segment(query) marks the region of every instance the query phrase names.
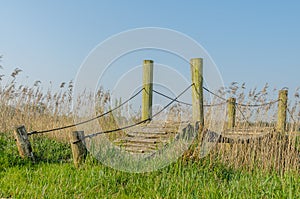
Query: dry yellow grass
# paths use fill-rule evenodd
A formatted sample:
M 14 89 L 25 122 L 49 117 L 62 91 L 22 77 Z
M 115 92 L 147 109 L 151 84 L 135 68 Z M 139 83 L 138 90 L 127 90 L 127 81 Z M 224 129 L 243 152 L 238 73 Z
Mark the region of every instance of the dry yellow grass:
M 286 135 L 291 135 L 286 139 L 279 135 L 276 131 L 270 132 L 270 128 L 275 127 L 277 116 L 277 105 L 276 103 L 257 108 L 242 106 L 237 111 L 237 119 L 236 128 L 253 129 L 263 131 L 270 134 L 259 140 L 254 140 L 247 144 L 217 144 L 215 148 L 209 155 L 212 160 L 217 159 L 234 168 L 243 168 L 250 170 L 257 168 L 267 171 L 274 170 L 280 171 L 295 170 L 299 170 L 299 139 L 300 115 L 299 96 L 298 89 L 290 100 L 289 105 L 288 119 Z M 49 129 L 62 126 L 73 124 L 74 111 L 72 109 L 72 100 L 73 85 L 72 81 L 66 84 L 62 83 L 60 87 L 57 91 L 43 90 L 38 80 L 32 87 L 25 85 L 18 85 L 16 80 L 21 70 L 17 69 L 11 75 L 10 80 L 6 83 L 0 81 L 0 132 L 5 133 L 12 132 L 14 128 L 18 125 L 24 124 L 28 131 Z M 237 102 L 245 104 L 261 104 L 269 101 L 269 91 L 267 84 L 260 92 L 256 89 L 250 90 L 249 95 L 245 94 L 245 85 L 240 85 L 233 82 L 230 86 L 219 91 L 219 94 L 224 94 L 237 98 Z M 100 114 L 107 110 L 110 105 L 110 94 L 101 88 L 97 94 L 97 103 L 96 114 Z M 107 130 L 115 128 L 118 124 L 112 115 L 108 115 L 98 120 L 99 124 L 103 130 Z M 76 129 L 74 128 L 51 133 L 46 135 L 62 141 L 68 141 L 68 133 Z M 206 125 L 209 126 L 211 118 L 210 108 L 206 108 Z M 135 117 L 130 119 L 134 121 L 138 121 L 140 117 L 138 113 Z M 110 139 L 115 139 L 119 135 L 116 133 L 110 135 Z M 188 115 L 190 111 L 187 109 L 182 112 Z M 179 111 L 177 106 L 173 106 L 173 110 Z M 177 116 L 168 116 L 168 120 L 173 117 L 179 118 Z M 273 94 L 278 92 L 274 89 Z M 117 115 L 117 117 L 121 117 L 121 114 Z M 217 103 L 217 101 L 212 102 Z

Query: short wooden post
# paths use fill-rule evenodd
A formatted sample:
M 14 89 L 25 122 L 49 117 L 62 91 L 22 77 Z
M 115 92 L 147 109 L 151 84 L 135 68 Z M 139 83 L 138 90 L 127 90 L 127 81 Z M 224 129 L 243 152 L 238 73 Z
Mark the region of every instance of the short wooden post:
M 143 89 L 144 89 L 142 93 L 142 121 L 144 120 L 151 119 L 152 117 L 152 105 L 153 87 L 153 61 L 151 60 L 144 60 L 143 63 Z
M 73 158 L 73 160 L 75 167 L 78 167 L 84 162 L 87 152 L 85 145 L 84 138 L 83 140 L 84 135 L 84 131 L 73 131 L 70 136 L 71 146 Z
M 227 128 L 229 129 L 233 129 L 235 126 L 236 109 L 236 98 L 229 98 L 227 102 L 228 104 L 227 103 L 228 113 L 228 121 Z
M 278 111 L 277 129 L 278 132 L 283 133 L 285 132 L 286 127 L 287 109 L 288 94 L 288 90 L 280 90 L 279 93 Z
M 17 127 L 14 132 L 15 139 L 16 141 L 19 153 L 22 158 L 29 158 L 34 161 L 35 159 L 33 154 L 31 145 L 29 140 L 27 132 L 24 125 Z
M 203 59 L 201 58 L 194 58 L 190 60 L 193 87 L 192 85 L 192 112 L 193 122 L 199 122 L 200 128 L 204 128 L 204 118 L 203 99 Z

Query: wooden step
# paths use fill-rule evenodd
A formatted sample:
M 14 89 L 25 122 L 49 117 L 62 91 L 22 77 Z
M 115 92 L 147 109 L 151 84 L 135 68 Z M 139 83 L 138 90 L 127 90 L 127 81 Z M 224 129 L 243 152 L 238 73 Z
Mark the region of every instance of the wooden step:
M 132 147 L 128 147 L 125 149 L 127 152 L 136 153 L 152 153 L 156 151 L 154 150 L 152 150 L 147 148 L 143 148 L 139 147 L 139 148 Z
M 141 127 L 132 129 L 132 132 L 136 132 L 149 133 L 156 133 L 160 134 L 167 133 L 173 133 L 171 132 L 176 133 L 178 130 L 178 128 L 171 127 L 169 128 L 158 127 L 154 127 L 150 126 L 152 127 Z
M 170 123 L 170 124 L 156 122 L 134 128 L 132 128 L 130 132 L 126 132 L 126 136 L 118 139 L 114 141 L 115 144 L 126 151 L 134 153 L 152 153 L 159 150 L 165 146 L 170 141 L 175 139 L 175 136 L 182 132 L 182 126 L 179 125 L 182 123 L 174 124 Z
M 156 150 L 160 147 L 159 146 L 158 144 L 145 144 L 128 142 L 126 143 L 120 144 L 119 147 L 124 148 L 132 147 L 135 148 L 147 148 L 152 150 Z
M 126 137 L 124 138 L 115 140 L 114 143 L 122 143 L 129 142 L 142 143 L 146 143 L 155 144 L 163 142 L 167 142 L 168 140 L 159 139 L 153 138 L 149 138 L 133 137 Z
M 152 138 L 166 138 L 174 136 L 175 134 L 160 132 L 162 133 L 150 133 L 134 132 L 128 132 L 127 131 L 126 136 L 131 137 L 137 137 Z

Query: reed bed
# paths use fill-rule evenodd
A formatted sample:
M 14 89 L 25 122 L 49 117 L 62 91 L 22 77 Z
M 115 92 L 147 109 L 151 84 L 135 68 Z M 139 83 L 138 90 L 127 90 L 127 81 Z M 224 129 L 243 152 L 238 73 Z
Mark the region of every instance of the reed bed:
M 300 152 L 300 141 L 299 137 L 300 119 L 300 101 L 299 88 L 289 94 L 288 117 L 286 132 L 281 134 L 275 130 L 277 117 L 277 103 L 271 103 L 261 107 L 252 107 L 246 105 L 257 104 L 263 104 L 277 99 L 277 90 L 269 88 L 268 83 L 260 90 L 256 88 L 249 90 L 246 89 L 246 85 L 233 82 L 230 86 L 219 90 L 218 94 L 237 98 L 237 103 L 244 104 L 244 106 L 237 105 L 236 129 L 244 129 L 254 131 L 261 131 L 266 134 L 260 139 L 254 139 L 250 142 L 246 144 L 237 143 L 231 144 L 216 143 L 214 148 L 208 156 L 211 161 L 220 161 L 229 167 L 250 170 L 259 169 L 265 171 L 275 171 L 283 172 L 292 170 L 299 171 Z M 72 108 L 73 87 L 73 82 L 61 83 L 58 89 L 43 89 L 40 81 L 36 81 L 32 86 L 24 85 L 19 85 L 17 80 L 22 71 L 19 69 L 15 69 L 6 81 L 0 78 L 0 117 L 2 118 L 0 122 L 0 132 L 10 134 L 17 125 L 24 124 L 28 131 L 50 129 L 56 127 L 73 124 L 76 113 Z M 127 106 L 113 114 L 109 114 L 97 121 L 103 130 L 114 129 L 121 124 L 127 124 L 132 121 L 140 121 L 140 113 L 138 113 L 129 119 L 122 116 L 122 112 L 133 107 Z M 95 115 L 103 113 L 111 108 L 111 94 L 100 87 L 95 97 L 85 92 L 83 102 L 97 100 L 96 106 Z M 167 118 L 181 121 L 190 115 L 190 108 L 179 105 L 175 105 L 170 108 L 171 112 Z M 67 143 L 69 139 L 68 134 L 76 128 L 72 128 L 50 133 L 45 135 Z M 211 108 L 205 109 L 205 120 L 207 129 L 212 123 Z M 109 135 L 109 138 L 113 140 L 120 136 L 120 132 Z M 218 103 L 218 100 L 212 101 L 207 100 L 205 103 Z M 116 105 L 121 103 L 121 99 L 112 103 Z M 220 108 L 227 107 L 225 102 Z M 179 112 L 182 116 L 177 116 Z

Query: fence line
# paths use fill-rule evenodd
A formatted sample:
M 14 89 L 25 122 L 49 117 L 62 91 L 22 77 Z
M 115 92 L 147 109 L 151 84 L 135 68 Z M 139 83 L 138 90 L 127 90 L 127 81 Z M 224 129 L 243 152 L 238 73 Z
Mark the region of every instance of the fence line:
M 114 108 L 104 113 L 90 119 L 77 123 L 65 126 L 39 131 L 33 131 L 28 133 L 28 135 L 41 134 L 69 128 L 84 124 L 93 121 L 102 117 L 120 108 L 140 94 L 143 90 L 145 88 L 142 88 L 135 94 Z M 241 110 L 238 106 L 249 107 L 259 107 L 273 104 L 278 102 L 281 100 L 277 99 L 279 100 L 274 100 L 267 103 L 259 104 L 249 104 L 235 103 L 236 107 L 241 114 L 244 120 L 250 125 L 250 123 L 245 116 Z M 191 106 L 192 106 L 192 104 L 178 100 L 178 99 L 183 93 L 178 96 L 175 98 L 173 98 L 167 95 L 153 89 L 153 93 L 154 92 L 168 99 L 172 100 L 170 105 L 169 103 L 168 106 L 163 108 L 159 113 L 161 113 L 166 108 L 175 102 L 186 105 Z M 215 104 L 206 104 L 202 106 L 207 107 L 220 106 L 225 104 L 229 101 L 222 97 L 221 97 L 208 89 L 205 87 L 202 88 L 211 94 L 223 100 L 224 102 L 219 103 Z M 184 93 L 191 87 L 195 85 L 193 84 L 192 83 L 189 87 L 184 90 Z M 143 123 L 147 121 L 151 120 L 150 117 L 149 119 L 145 119 Z M 293 121 L 295 121 L 292 115 L 293 114 L 290 114 Z M 288 112 L 290 113 L 289 109 Z

